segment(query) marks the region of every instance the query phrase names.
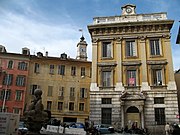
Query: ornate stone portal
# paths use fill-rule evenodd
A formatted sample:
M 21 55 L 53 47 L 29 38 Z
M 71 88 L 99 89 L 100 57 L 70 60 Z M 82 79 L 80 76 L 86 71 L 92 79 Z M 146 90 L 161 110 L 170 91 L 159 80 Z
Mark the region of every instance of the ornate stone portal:
M 40 131 L 44 123 L 45 124 L 48 120 L 48 113 L 44 111 L 44 107 L 42 103 L 42 97 L 41 99 L 42 91 L 43 90 L 37 89 L 36 89 L 34 93 L 34 99 L 28 107 L 24 114 L 25 119 L 25 123 L 26 123 L 28 129 L 28 133 L 26 134 L 31 135 L 36 135 L 40 134 Z

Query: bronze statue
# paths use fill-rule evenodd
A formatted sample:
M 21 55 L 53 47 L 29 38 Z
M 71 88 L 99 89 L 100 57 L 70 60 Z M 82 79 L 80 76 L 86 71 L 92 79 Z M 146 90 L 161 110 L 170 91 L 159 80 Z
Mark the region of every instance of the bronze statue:
M 28 109 L 24 112 L 25 122 L 27 124 L 29 135 L 34 134 L 39 134 L 40 131 L 44 123 L 45 124 L 47 122 L 48 118 L 48 113 L 44 111 L 44 107 L 42 103 L 42 97 L 41 99 L 42 91 L 43 90 L 37 89 L 36 89 L 34 93 L 34 99 L 28 107 Z

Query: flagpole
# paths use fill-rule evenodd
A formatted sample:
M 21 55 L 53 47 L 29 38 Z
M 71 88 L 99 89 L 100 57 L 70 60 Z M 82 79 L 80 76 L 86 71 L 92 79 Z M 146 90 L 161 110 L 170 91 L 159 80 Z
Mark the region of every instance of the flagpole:
M 79 29 L 79 30 L 82 34 L 82 38 L 83 36 L 83 29 Z

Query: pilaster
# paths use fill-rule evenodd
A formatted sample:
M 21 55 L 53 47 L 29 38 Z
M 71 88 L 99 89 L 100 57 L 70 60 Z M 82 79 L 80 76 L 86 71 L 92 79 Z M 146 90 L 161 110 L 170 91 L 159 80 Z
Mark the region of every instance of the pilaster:
M 164 46 L 166 47 L 164 55 L 165 55 L 168 62 L 168 69 L 167 67 L 168 72 L 168 76 L 169 80 L 168 79 L 167 89 L 170 90 L 175 90 L 177 89 L 174 77 L 173 63 L 172 60 L 172 54 L 170 42 L 170 35 L 166 34 L 168 35 L 163 35 L 164 39 Z
M 124 91 L 124 88 L 122 84 L 122 63 L 121 65 L 122 61 L 122 52 L 121 54 L 122 50 L 121 51 L 122 47 L 122 43 L 121 45 L 122 38 L 117 38 L 116 42 L 116 46 L 117 50 L 116 48 L 117 53 L 116 51 L 117 57 L 117 74 L 116 72 L 117 80 L 115 90 L 116 91 Z
M 145 37 L 143 36 L 138 38 L 140 38 L 140 47 L 141 51 L 140 49 L 141 53 L 141 54 L 140 58 L 141 56 L 142 68 L 142 78 L 141 91 L 148 90 L 150 90 L 150 87 L 148 83 L 147 70 L 146 55 L 146 48 Z
M 91 82 L 90 91 L 99 91 L 99 87 L 97 87 L 97 52 L 98 54 L 97 46 L 98 40 L 97 39 L 93 39 L 92 42 L 92 77 Z

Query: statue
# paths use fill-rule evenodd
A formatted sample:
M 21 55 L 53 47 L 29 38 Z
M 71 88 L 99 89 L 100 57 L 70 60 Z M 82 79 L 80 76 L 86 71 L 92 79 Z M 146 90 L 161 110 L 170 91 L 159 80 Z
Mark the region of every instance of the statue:
M 48 120 L 48 113 L 44 111 L 44 107 L 42 103 L 42 97 L 41 99 L 42 91 L 43 90 L 37 89 L 36 89 L 34 93 L 34 99 L 28 107 L 28 109 L 24 112 L 25 122 L 27 126 L 28 130 L 28 134 L 31 135 L 39 134 L 40 131 L 44 123 L 46 123 Z

